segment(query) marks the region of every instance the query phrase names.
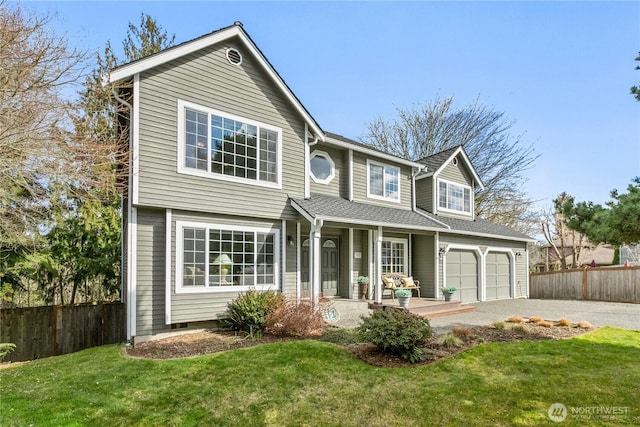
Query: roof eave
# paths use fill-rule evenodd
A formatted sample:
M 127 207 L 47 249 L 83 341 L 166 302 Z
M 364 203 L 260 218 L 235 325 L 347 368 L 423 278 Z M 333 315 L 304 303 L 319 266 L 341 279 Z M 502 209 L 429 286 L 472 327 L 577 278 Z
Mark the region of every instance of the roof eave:
M 424 164 L 408 160 L 386 153 L 377 150 L 371 149 L 355 144 L 328 136 L 326 136 L 325 142 L 329 144 L 359 152 L 369 156 L 373 156 L 405 165 L 418 168 L 424 168 Z
M 137 61 L 116 68 L 109 73 L 109 82 L 111 83 L 125 79 L 170 61 L 184 56 L 233 37 L 237 35 L 245 45 L 258 60 L 270 76 L 310 127 L 314 135 L 325 141 L 325 136 L 324 132 L 282 79 L 240 25 L 232 25 L 205 36 Z

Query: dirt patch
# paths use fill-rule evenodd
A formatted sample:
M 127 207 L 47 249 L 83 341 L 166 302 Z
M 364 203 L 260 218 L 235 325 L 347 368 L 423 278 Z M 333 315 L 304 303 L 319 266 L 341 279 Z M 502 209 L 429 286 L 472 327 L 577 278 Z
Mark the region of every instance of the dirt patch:
M 357 357 L 369 364 L 380 367 L 397 367 L 418 366 L 430 363 L 443 358 L 450 357 L 481 343 L 488 342 L 501 342 L 564 339 L 583 334 L 591 329 L 555 326 L 550 328 L 532 324 L 528 324 L 514 328 L 508 323 L 504 329 L 489 326 L 472 328 L 466 338 L 461 345 L 450 347 L 439 343 L 439 337 L 434 337 L 426 347 L 429 357 L 423 362 L 411 364 L 402 358 L 379 352 L 376 347 L 370 344 L 352 344 L 343 346 Z M 127 349 L 126 353 L 133 357 L 153 359 L 168 359 L 190 357 L 255 346 L 264 344 L 296 340 L 298 338 L 287 338 L 275 337 L 266 335 L 260 338 L 252 338 L 225 331 L 206 331 L 146 342 Z

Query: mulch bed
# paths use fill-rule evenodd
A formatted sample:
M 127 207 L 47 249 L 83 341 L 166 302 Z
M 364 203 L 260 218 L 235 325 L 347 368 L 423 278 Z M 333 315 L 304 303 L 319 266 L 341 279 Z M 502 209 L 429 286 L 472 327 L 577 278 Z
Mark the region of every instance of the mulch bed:
M 466 338 L 461 346 L 449 347 L 438 343 L 438 337 L 434 337 L 426 347 L 430 357 L 424 361 L 417 363 L 409 363 L 405 359 L 380 352 L 376 347 L 370 344 L 355 344 L 345 345 L 346 349 L 363 361 L 371 365 L 379 367 L 399 367 L 418 366 L 431 363 L 437 360 L 455 355 L 481 343 L 562 339 L 584 334 L 592 329 L 559 326 L 545 327 L 530 323 L 522 326 L 527 330 L 513 329 L 509 323 L 503 330 L 489 326 L 466 329 Z M 145 342 L 126 349 L 126 353 L 131 357 L 154 359 L 167 359 L 191 357 L 265 344 L 296 340 L 300 338 L 285 338 L 266 335 L 260 338 L 252 338 L 225 331 L 205 331 Z

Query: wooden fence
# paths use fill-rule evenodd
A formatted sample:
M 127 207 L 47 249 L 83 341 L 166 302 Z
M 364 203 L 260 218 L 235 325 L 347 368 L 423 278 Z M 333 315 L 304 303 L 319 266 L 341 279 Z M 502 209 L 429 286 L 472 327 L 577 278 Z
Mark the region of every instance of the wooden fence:
M 640 303 L 640 267 L 618 267 L 614 268 L 593 268 L 535 273 L 530 275 L 530 298 L 547 299 L 572 299 L 617 302 Z
M 119 343 L 125 341 L 125 307 L 123 303 L 105 303 L 96 305 L 52 306 L 4 309 L 0 309 L 0 342 L 10 342 L 16 344 L 16 350 L 5 357 L 3 361 L 23 361 L 70 353 L 96 346 Z

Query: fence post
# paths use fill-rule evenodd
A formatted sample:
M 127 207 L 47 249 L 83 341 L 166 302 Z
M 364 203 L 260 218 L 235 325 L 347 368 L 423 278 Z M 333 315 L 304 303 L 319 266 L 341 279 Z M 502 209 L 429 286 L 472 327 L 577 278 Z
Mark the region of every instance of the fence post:
M 587 268 L 583 268 L 583 287 L 582 285 L 583 300 L 587 300 L 587 280 L 588 270 Z

